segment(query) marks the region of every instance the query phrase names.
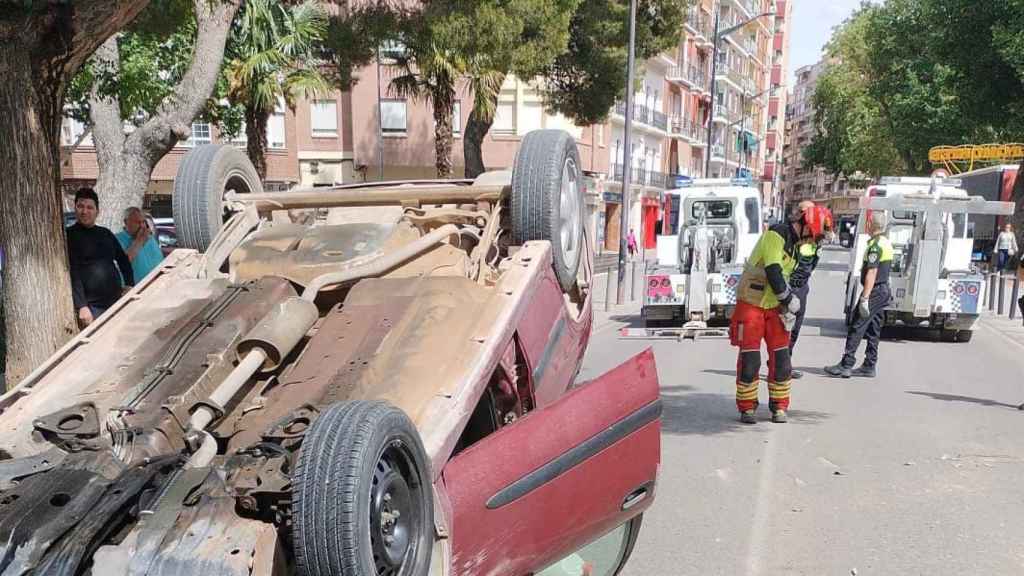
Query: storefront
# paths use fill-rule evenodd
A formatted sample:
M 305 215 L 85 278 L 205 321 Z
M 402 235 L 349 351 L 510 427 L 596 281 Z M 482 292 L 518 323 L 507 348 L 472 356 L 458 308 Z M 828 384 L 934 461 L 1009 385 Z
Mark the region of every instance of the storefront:
M 643 238 L 644 249 L 655 249 L 657 246 L 657 236 L 659 232 L 659 202 L 658 198 L 645 196 L 642 198 Z
M 603 250 L 610 252 L 618 252 L 621 233 L 621 220 L 622 198 L 621 192 L 609 192 L 605 191 L 602 196 L 604 202 L 603 223 Z

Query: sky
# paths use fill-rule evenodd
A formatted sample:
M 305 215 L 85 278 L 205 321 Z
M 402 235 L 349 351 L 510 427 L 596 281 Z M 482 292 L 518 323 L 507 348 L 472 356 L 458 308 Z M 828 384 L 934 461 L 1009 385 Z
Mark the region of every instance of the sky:
M 793 4 L 789 69 L 789 87 L 795 86 L 795 69 L 815 63 L 821 58 L 823 48 L 830 38 L 834 27 L 842 23 L 860 4 L 862 0 L 791 0 Z

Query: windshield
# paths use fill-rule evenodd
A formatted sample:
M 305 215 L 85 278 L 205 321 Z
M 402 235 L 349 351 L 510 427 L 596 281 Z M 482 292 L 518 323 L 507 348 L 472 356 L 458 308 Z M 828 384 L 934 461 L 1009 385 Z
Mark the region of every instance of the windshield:
M 732 202 L 725 200 L 701 200 L 692 202 L 690 213 L 691 218 L 698 220 L 702 215 L 709 219 L 719 220 L 732 218 Z

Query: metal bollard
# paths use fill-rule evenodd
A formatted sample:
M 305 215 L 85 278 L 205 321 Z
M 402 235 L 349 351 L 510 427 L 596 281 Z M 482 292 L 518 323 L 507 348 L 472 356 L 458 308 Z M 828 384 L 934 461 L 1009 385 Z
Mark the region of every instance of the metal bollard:
M 637 298 L 637 264 L 637 260 L 633 260 L 633 269 L 630 273 L 630 301 L 635 302 Z
M 1009 318 L 1013 319 L 1016 317 L 1020 285 L 1020 279 L 1019 276 L 1014 278 L 1013 285 L 1011 292 Z
M 989 274 L 987 284 L 988 308 L 990 312 L 994 310 L 995 305 L 995 284 L 996 274 Z
M 1005 279 L 1000 274 L 998 278 L 999 282 L 999 285 L 997 297 L 998 297 L 997 312 L 998 315 L 1002 315 L 1004 312 L 1005 290 Z
M 611 301 L 613 297 L 612 275 L 612 271 L 608 270 L 606 273 L 606 287 L 604 311 L 609 311 Z

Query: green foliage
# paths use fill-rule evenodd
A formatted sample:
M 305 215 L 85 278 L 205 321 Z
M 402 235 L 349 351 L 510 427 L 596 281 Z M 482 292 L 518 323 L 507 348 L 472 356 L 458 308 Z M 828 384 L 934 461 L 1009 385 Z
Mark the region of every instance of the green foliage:
M 627 64 L 629 4 L 627 0 L 583 0 L 572 19 L 568 49 L 545 71 L 548 104 L 554 110 L 560 112 L 581 125 L 597 123 L 605 120 L 615 102 L 623 97 L 625 90 L 624 73 Z M 668 50 L 678 43 L 685 17 L 688 3 L 675 0 L 638 0 L 635 53 L 638 62 Z
M 227 96 L 232 103 L 256 112 L 269 114 L 274 110 L 279 99 L 283 99 L 292 108 L 298 96 L 312 96 L 330 90 L 327 81 L 320 71 L 316 56 L 327 29 L 327 18 L 320 1 L 310 0 L 292 6 L 273 0 L 247 0 L 235 20 L 225 57 L 225 75 L 227 79 Z
M 1024 131 L 1024 0 L 978 2 L 971 0 L 889 0 L 883 5 L 864 4 L 834 35 L 828 51 L 834 63 L 821 80 L 815 98 L 818 132 L 804 159 L 839 173 L 861 170 L 877 176 L 883 173 L 928 173 L 927 153 L 933 146 L 1022 140 Z

